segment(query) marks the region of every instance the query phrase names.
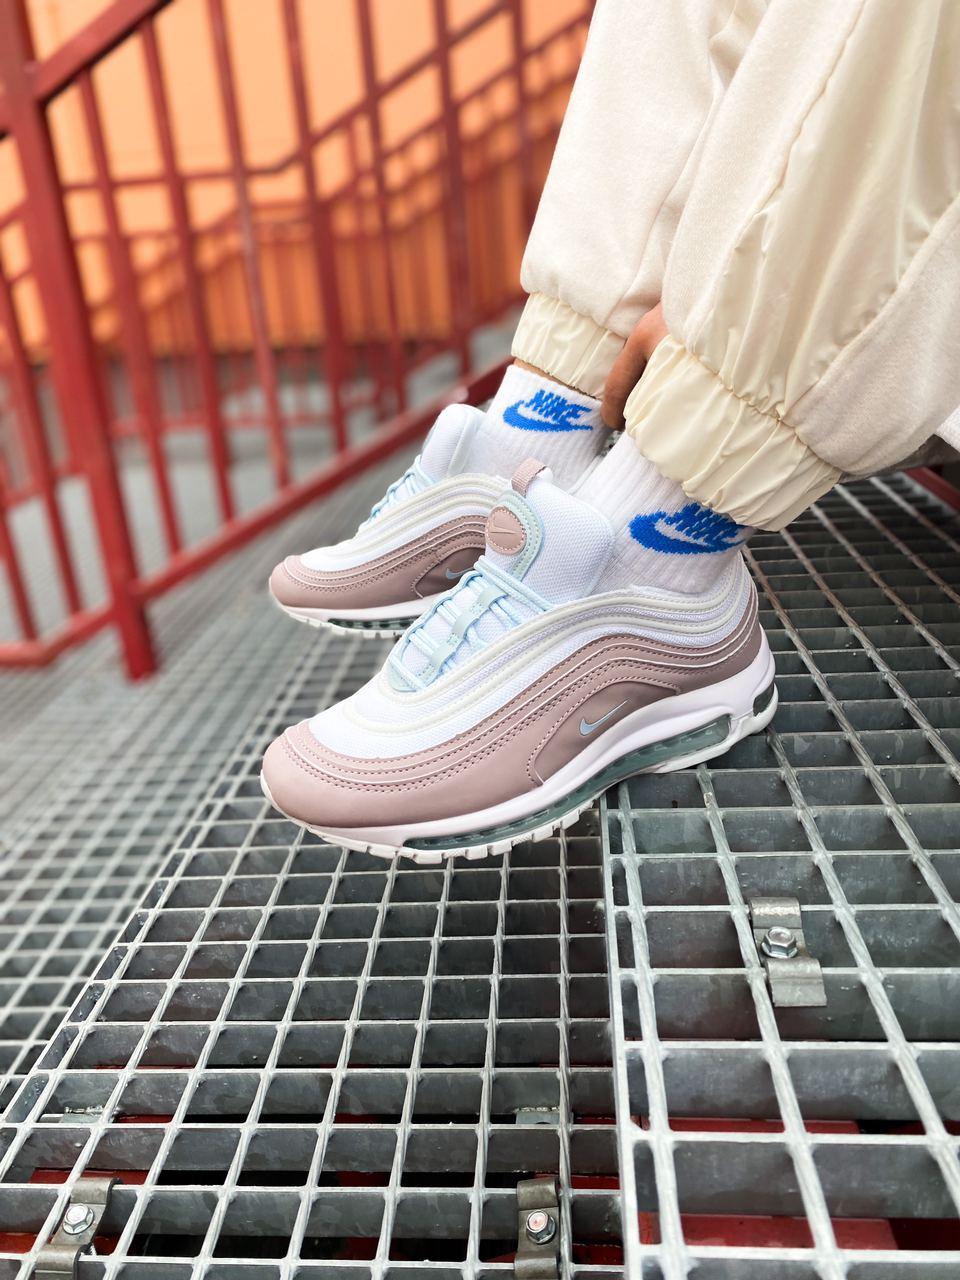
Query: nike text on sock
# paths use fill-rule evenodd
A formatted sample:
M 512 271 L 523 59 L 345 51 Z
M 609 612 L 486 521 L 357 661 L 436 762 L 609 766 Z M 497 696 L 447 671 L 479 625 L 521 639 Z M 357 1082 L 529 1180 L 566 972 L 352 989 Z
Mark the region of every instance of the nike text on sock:
M 524 458 L 534 457 L 549 466 L 557 483 L 567 490 L 581 480 L 603 450 L 609 435 L 601 420 L 599 401 L 534 372 L 512 364 L 507 370 L 500 386 L 486 413 L 481 432 L 489 460 L 487 467 L 509 477 Z
M 566 399 L 560 393 L 539 388 L 531 396 L 506 406 L 503 415 L 504 421 L 509 425 L 520 429 L 538 431 L 589 431 L 591 427 L 588 417 L 590 411 L 587 406 Z
M 605 586 L 652 585 L 686 593 L 707 591 L 749 537 L 753 530 L 691 499 L 680 484 L 663 475 L 638 449 L 631 438 L 623 435 L 576 492 L 604 513 L 614 527 L 615 553 L 605 576 Z

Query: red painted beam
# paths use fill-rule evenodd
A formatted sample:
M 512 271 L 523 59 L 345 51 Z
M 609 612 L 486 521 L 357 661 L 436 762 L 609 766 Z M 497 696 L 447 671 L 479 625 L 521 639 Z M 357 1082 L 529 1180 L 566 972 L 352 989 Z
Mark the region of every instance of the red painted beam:
M 102 12 L 66 41 L 49 57 L 41 62 L 33 64 L 33 85 L 35 96 L 44 103 L 69 86 L 80 73 L 91 68 L 135 31 L 143 21 L 166 7 L 170 0 L 114 0 Z
M 36 668 L 48 665 L 63 652 L 71 646 L 87 639 L 115 619 L 109 606 L 103 606 L 99 608 L 72 615 L 69 620 L 61 629 L 42 639 L 32 640 L 23 640 L 0 644 L 0 668 Z
M 923 467 L 910 470 L 906 472 L 908 476 L 955 510 L 960 511 L 960 490 L 936 471 L 928 467 Z
M 111 602 L 111 612 L 119 631 L 127 672 L 133 679 L 155 670 L 156 662 L 145 615 L 130 590 L 137 568 L 117 470 L 108 431 L 109 413 L 97 371 L 98 361 L 81 281 L 65 214 L 59 176 L 45 110 L 37 100 L 29 77 L 34 55 L 24 0 L 0 0 L 0 77 L 5 85 L 11 131 L 16 143 L 26 195 L 24 226 L 33 270 L 44 311 L 50 343 L 52 372 L 59 406 L 74 456 L 82 460 L 82 468 L 89 490 Z

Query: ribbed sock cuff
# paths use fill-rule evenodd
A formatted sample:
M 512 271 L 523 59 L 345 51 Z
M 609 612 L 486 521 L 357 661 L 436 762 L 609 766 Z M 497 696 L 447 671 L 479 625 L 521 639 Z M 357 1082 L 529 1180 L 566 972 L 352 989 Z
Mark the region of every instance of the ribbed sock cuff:
M 655 510 L 676 511 L 689 502 L 681 485 L 665 476 L 643 455 L 630 437 L 622 434 L 600 463 L 576 490 L 577 496 L 602 510 L 616 530 L 626 526 L 637 513 Z
M 686 593 L 699 593 L 708 589 L 716 578 L 737 555 L 750 530 L 692 500 L 678 483 L 665 476 L 640 452 L 632 438 L 623 436 L 577 490 L 575 495 L 603 512 L 614 527 L 614 552 L 604 579 L 604 588 L 648 584 Z

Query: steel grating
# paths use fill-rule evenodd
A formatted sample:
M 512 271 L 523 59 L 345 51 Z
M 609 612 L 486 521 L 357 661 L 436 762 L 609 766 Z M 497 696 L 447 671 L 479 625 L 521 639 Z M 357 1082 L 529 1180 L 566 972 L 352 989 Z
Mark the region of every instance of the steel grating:
M 518 1179 L 553 1173 L 561 1182 L 563 1274 L 582 1280 L 628 1275 L 706 1280 L 899 1280 L 958 1275 L 960 884 L 960 708 L 954 695 L 960 641 L 958 523 L 905 479 L 840 490 L 782 535 L 759 535 L 750 545 L 783 700 L 771 730 L 698 770 L 630 781 L 564 838 L 520 846 L 502 859 L 425 868 L 341 853 L 280 820 L 258 794 L 259 753 L 278 728 L 364 680 L 382 655 L 380 646 L 305 646 L 272 691 L 167 859 L 159 877 L 20 1089 L 0 1134 L 0 1277 L 26 1276 L 74 1189 L 89 1175 L 120 1177 L 82 1280 L 213 1280 L 494 1277 L 512 1272 Z M 744 903 L 757 894 L 799 897 L 808 945 L 824 967 L 826 1008 L 772 1009 Z
M 748 552 L 761 594 L 761 617 L 776 653 L 781 706 L 770 730 L 695 771 L 630 780 L 604 799 L 605 891 L 616 1061 L 615 1080 L 627 1263 L 631 1274 L 716 1280 L 905 1279 L 960 1275 L 960 1019 L 960 701 L 956 696 L 960 644 L 958 522 L 909 482 L 899 477 L 838 490 L 781 535 L 757 535 Z M 824 1008 L 774 1009 L 747 911 L 751 897 L 784 894 L 800 899 L 806 943 L 822 966 L 828 1002 Z
M 150 612 L 165 668 L 150 681 L 130 684 L 117 668 L 114 637 L 102 634 L 41 672 L 0 672 L 0 1031 L 0 1111 L 163 864 L 165 857 L 274 684 L 316 644 L 316 634 L 290 624 L 266 605 L 264 585 L 269 569 L 290 549 L 348 537 L 415 451 L 411 446 L 366 472 L 154 604 Z M 184 527 L 192 540 L 213 531 L 210 478 L 196 439 L 185 434 L 167 442 Z M 135 448 L 124 452 L 123 480 L 141 565 L 156 567 L 162 554 L 162 534 L 150 496 L 150 478 Z M 95 535 L 82 485 L 68 481 L 63 494 L 71 539 L 88 604 L 102 591 Z M 30 585 L 38 617 L 56 616 L 63 603 L 33 505 L 17 510 L 28 542 L 36 551 Z M 245 509 L 264 499 L 270 488 L 269 465 L 251 438 L 233 442 L 233 481 Z M 515 316 L 475 331 L 470 349 L 477 368 L 494 363 L 507 352 Z M 412 403 L 430 400 L 451 383 L 451 356 L 430 360 L 409 380 Z M 295 476 L 321 461 L 327 434 L 302 427 L 291 434 L 291 460 Z M 356 412 L 351 424 L 361 439 L 377 426 L 371 414 Z M 335 684 L 324 691 L 327 701 L 342 696 Z M 0 627 L 5 617 L 0 586 Z
M 613 1175 L 613 1128 L 571 1125 L 570 1110 L 612 1116 L 602 931 L 600 845 L 594 816 L 592 833 L 527 847 L 492 865 L 455 864 L 427 870 L 346 854 L 302 836 L 264 804 L 257 781 L 260 753 L 279 726 L 315 707 L 338 679 L 358 684 L 370 675 L 383 654 L 351 646 L 339 652 L 340 671 L 330 671 L 330 657 L 304 660 L 231 763 L 185 840 L 10 1109 L 0 1195 L 0 1231 L 36 1230 L 57 1199 L 56 1171 L 111 1166 L 128 1182 L 115 1192 L 104 1230 L 118 1236 L 105 1268 L 128 1275 L 218 1274 L 222 1257 L 246 1262 L 245 1274 L 277 1275 L 277 1258 L 316 1259 L 323 1275 L 338 1257 L 369 1259 L 400 1273 L 458 1274 L 466 1256 L 512 1254 L 517 1226 L 513 1187 L 530 1162 L 583 1176 Z M 587 1189 L 575 1207 L 576 1229 L 616 1239 L 615 1194 Z M 172 1255 L 191 1259 L 177 1273 L 159 1263 Z
M 116 667 L 113 639 L 106 636 L 71 654 L 52 671 L 0 675 L 5 724 L 0 813 L 0 1106 L 5 1104 L 156 876 L 196 807 L 218 777 L 235 744 L 262 709 L 264 693 L 306 654 L 319 655 L 333 638 L 318 644 L 316 634 L 291 625 L 265 601 L 264 581 L 271 565 L 290 547 L 338 537 L 353 528 L 397 470 L 395 458 L 157 604 L 154 616 L 167 667 L 152 680 L 131 685 Z M 326 698 L 342 696 L 332 684 Z

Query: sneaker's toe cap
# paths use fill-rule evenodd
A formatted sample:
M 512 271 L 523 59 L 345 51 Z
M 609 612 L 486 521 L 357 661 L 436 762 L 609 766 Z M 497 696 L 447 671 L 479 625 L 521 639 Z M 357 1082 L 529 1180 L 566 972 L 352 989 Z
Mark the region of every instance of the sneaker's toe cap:
M 361 796 L 340 784 L 334 777 L 326 775 L 299 750 L 297 744 L 303 734 L 310 735 L 306 721 L 288 729 L 267 748 L 262 765 L 262 777 L 267 793 L 277 808 L 295 821 L 311 826 L 340 828 L 360 824 Z
M 318 574 L 314 573 L 305 566 L 299 556 L 293 555 L 287 557 L 273 569 L 269 579 L 269 590 L 276 601 L 283 606 L 293 608 L 323 607 L 325 602 L 322 577 Z

